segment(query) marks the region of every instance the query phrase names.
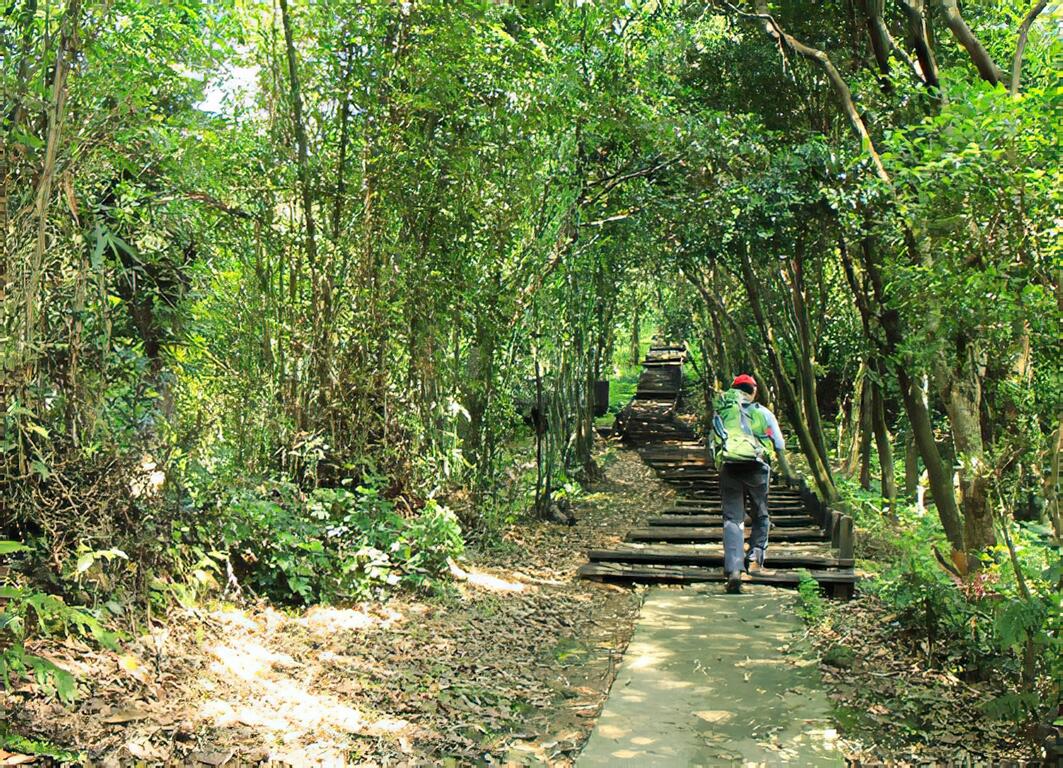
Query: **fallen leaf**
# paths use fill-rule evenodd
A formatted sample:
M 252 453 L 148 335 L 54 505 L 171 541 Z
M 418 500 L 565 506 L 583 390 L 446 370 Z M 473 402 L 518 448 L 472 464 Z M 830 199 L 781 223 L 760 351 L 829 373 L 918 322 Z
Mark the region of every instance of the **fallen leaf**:
M 123 724 L 148 719 L 152 714 L 142 709 L 130 708 L 125 708 L 114 711 L 102 717 L 101 722 L 109 724 Z
M 12 766 L 23 765 L 35 762 L 37 758 L 31 755 L 12 753 L 0 750 L 0 766 Z
M 192 761 L 202 763 L 213 766 L 222 766 L 232 759 L 234 755 L 234 751 L 230 749 L 226 751 L 197 751 L 191 753 L 190 758 Z

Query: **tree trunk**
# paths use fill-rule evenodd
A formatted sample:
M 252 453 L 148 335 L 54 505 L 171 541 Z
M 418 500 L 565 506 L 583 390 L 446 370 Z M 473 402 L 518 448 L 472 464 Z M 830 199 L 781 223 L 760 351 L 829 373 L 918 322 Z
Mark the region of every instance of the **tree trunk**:
M 915 499 L 917 494 L 919 479 L 918 452 L 913 433 L 910 428 L 905 440 L 905 496 L 910 499 Z
M 1057 419 L 1058 423 L 1048 454 L 1047 469 L 1042 488 L 1046 503 L 1046 512 L 1053 527 L 1057 544 L 1063 542 L 1063 515 L 1061 515 L 1058 496 L 1060 479 L 1061 459 L 1063 455 L 1063 419 Z
M 960 343 L 960 363 L 955 370 L 941 372 L 942 392 L 960 467 L 959 473 L 966 548 L 972 565 L 976 564 L 981 553 L 996 543 L 992 514 L 988 490 L 989 469 L 986 465 L 981 427 L 982 392 L 981 388 L 982 366 L 979 354 L 966 343 Z
M 788 262 L 784 272 L 790 287 L 798 344 L 797 365 L 798 381 L 806 419 L 811 435 L 825 465 L 829 466 L 829 454 L 827 447 L 825 434 L 819 409 L 815 373 L 815 352 L 804 282 L 803 263 L 803 242 L 799 241 L 796 246 L 797 256 L 792 262 Z
M 310 176 L 308 140 L 303 113 L 303 106 L 296 53 L 288 4 L 288 0 L 280 0 L 281 18 L 284 36 L 289 82 L 289 94 L 292 110 L 291 120 L 297 146 L 297 171 L 305 230 L 305 245 L 308 265 L 310 270 L 311 298 L 310 328 L 314 336 L 314 342 L 311 357 L 317 377 L 319 403 L 327 403 L 328 389 L 328 351 L 330 330 L 325 320 L 330 299 L 323 294 L 318 259 L 316 224 L 313 212 L 313 190 Z
M 959 43 L 967 52 L 981 77 L 992 85 L 996 85 L 1004 81 L 1006 74 L 998 67 L 980 41 L 968 26 L 963 18 L 958 6 L 958 0 L 939 0 L 940 5 L 947 25 Z
M 867 30 L 873 53 L 881 75 L 881 81 L 884 87 L 888 86 L 888 76 L 890 71 L 889 58 L 892 47 L 888 30 L 883 20 L 884 0 L 861 0 L 861 4 L 867 23 Z
M 900 4 L 908 22 L 909 37 L 921 69 L 923 78 L 928 88 L 937 89 L 940 84 L 937 63 L 929 37 L 925 14 L 925 0 L 901 0 Z
M 794 430 L 811 469 L 815 483 L 824 500 L 833 500 L 838 496 L 827 460 L 821 454 L 814 438 L 802 416 L 800 400 L 787 376 L 778 351 L 773 329 L 764 312 L 759 292 L 758 281 L 751 264 L 747 251 L 742 256 L 743 283 L 757 324 L 762 336 L 779 390 L 781 399 L 790 416 L 791 426 Z
M 872 434 L 874 430 L 873 419 L 873 386 L 869 379 L 865 377 L 862 387 L 862 392 L 860 400 L 859 425 L 858 432 L 859 440 L 853 439 L 857 454 L 857 466 L 859 470 L 859 483 L 861 488 L 865 490 L 871 490 L 870 453 Z
M 896 369 L 906 413 L 912 426 L 915 442 L 926 469 L 933 499 L 947 537 L 955 552 L 966 552 L 963 522 L 954 495 L 951 469 L 945 466 L 935 440 L 932 423 L 922 387 L 908 375 L 902 365 Z
M 887 506 L 887 512 L 891 518 L 896 518 L 896 508 L 897 488 L 894 470 L 893 452 L 885 412 L 885 405 L 881 386 L 877 381 L 872 383 L 872 419 L 876 445 L 880 465 L 881 479 L 881 495 Z
M 8 205 L 9 191 L 8 187 L 9 163 L 9 154 L 6 142 L 0 145 L 0 309 L 6 300 L 9 275 L 8 232 Z
M 640 306 L 637 295 L 632 308 L 632 317 L 629 341 L 629 361 L 631 366 L 638 366 L 641 361 L 641 349 L 640 328 L 641 324 L 640 311 Z
M 891 362 L 895 370 L 906 414 L 910 423 L 914 440 L 927 472 L 931 491 L 942 526 L 954 553 L 958 553 L 959 567 L 966 570 L 963 523 L 953 490 L 951 469 L 945 467 L 935 441 L 934 430 L 924 389 L 909 372 L 912 361 L 909 355 L 900 353 L 905 340 L 898 309 L 888 306 L 883 278 L 876 256 L 873 241 L 865 237 L 861 242 L 862 263 L 871 289 L 871 297 L 878 309 L 876 317 L 885 339 L 884 343 L 871 338 L 871 341 L 881 346 L 880 357 Z M 849 252 L 841 242 L 843 259 L 849 259 Z
M 35 208 L 37 227 L 35 246 L 31 257 L 24 299 L 24 351 L 28 368 L 27 377 L 31 379 L 36 366 L 34 350 L 38 323 L 38 295 L 47 245 L 47 225 L 62 127 L 65 117 L 65 107 L 67 96 L 67 77 L 71 59 L 75 53 L 80 20 L 80 0 L 72 0 L 64 15 L 63 28 L 54 66 L 51 100 L 47 110 L 47 131 L 44 156 L 36 191 Z

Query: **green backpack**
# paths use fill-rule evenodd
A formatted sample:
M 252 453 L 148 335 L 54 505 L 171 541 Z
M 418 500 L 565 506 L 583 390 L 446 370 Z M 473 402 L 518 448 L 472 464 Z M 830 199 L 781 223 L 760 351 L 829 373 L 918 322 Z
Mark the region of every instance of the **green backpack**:
M 758 435 L 765 434 L 766 421 L 756 408 L 748 410 L 744 406 L 744 393 L 737 389 L 730 389 L 715 399 L 715 413 L 713 423 L 717 446 L 716 457 L 717 464 L 747 464 L 763 460 L 765 455 L 765 447 Z

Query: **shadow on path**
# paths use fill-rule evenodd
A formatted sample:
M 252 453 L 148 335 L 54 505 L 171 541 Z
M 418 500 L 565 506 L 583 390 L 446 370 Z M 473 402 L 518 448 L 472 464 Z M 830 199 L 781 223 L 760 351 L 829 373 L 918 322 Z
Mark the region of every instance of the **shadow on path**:
M 752 765 L 837 766 L 844 765 L 829 718 L 829 707 L 814 664 L 783 648 L 797 640 L 802 627 L 794 608 L 796 597 L 768 588 L 747 587 L 745 595 L 720 595 L 718 586 L 680 590 L 650 590 L 638 625 L 597 725 L 576 764 L 581 768 L 600 766 L 707 766 Z

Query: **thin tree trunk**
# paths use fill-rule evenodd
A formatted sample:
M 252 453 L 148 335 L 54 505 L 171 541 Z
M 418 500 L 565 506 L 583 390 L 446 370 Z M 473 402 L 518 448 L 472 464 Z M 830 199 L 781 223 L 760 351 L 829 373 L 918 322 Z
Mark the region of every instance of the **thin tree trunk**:
M 352 61 L 353 55 L 352 47 L 348 45 L 345 52 L 347 58 L 343 81 L 342 106 L 340 112 L 340 134 L 336 172 L 337 176 L 333 208 L 332 234 L 334 242 L 338 242 L 341 232 L 346 190 L 346 169 L 349 139 L 350 101 L 349 81 L 353 67 Z
M 891 518 L 896 518 L 896 508 L 897 488 L 894 470 L 893 451 L 886 419 L 885 404 L 881 385 L 875 380 L 872 384 L 872 420 L 877 452 L 879 458 L 881 477 L 881 494 L 883 499 L 887 504 L 887 511 Z
M 821 454 L 814 438 L 802 416 L 800 400 L 787 376 L 778 351 L 772 326 L 764 313 L 758 286 L 757 278 L 752 268 L 748 253 L 743 252 L 742 259 L 743 283 L 756 321 L 762 336 L 780 393 L 781 398 L 791 417 L 791 426 L 797 434 L 799 442 L 808 462 L 818 489 L 825 500 L 835 500 L 837 493 L 827 460 Z
M 866 387 L 866 361 L 862 361 L 855 378 L 849 416 L 850 428 L 850 440 L 845 463 L 843 467 L 843 474 L 850 478 L 857 476 L 860 468 L 861 448 L 864 433 L 862 420 Z
M 919 481 L 918 452 L 913 433 L 910 427 L 905 440 L 905 493 L 907 498 L 911 499 L 915 499 L 917 494 Z
M 637 366 L 641 363 L 640 325 L 641 327 L 640 306 L 637 296 L 636 296 L 632 310 L 632 318 L 629 341 L 629 361 L 631 366 Z
M 959 9 L 958 0 L 939 0 L 946 24 L 962 47 L 966 50 L 981 77 L 992 85 L 997 85 L 1005 80 L 1005 73 L 998 67 L 980 41 L 966 23 Z
M 1031 8 L 1024 18 L 1020 26 L 1015 53 L 1013 58 L 1011 78 L 1009 90 L 1012 96 L 1016 96 L 1019 90 L 1023 60 L 1030 27 L 1047 5 L 1047 0 L 1038 0 Z
M 900 0 L 900 4 L 907 20 L 909 36 L 921 69 L 923 78 L 928 88 L 935 90 L 939 88 L 940 83 L 937 63 L 929 37 L 925 13 L 925 0 Z
M 10 273 L 8 247 L 8 231 L 9 221 L 8 210 L 9 188 L 9 154 L 6 142 L 0 146 L 0 310 L 6 300 L 8 282 Z
M 927 472 L 932 495 L 944 530 L 954 552 L 965 559 L 964 528 L 953 490 L 952 473 L 945 466 L 936 442 L 925 391 L 909 372 L 911 360 L 907 355 L 899 359 L 899 351 L 904 345 L 904 335 L 898 310 L 887 305 L 883 280 L 872 241 L 865 237 L 861 242 L 862 265 L 870 287 L 870 296 L 864 297 L 865 302 L 873 301 L 878 310 L 875 316 L 885 338 L 882 342 L 871 337 L 871 342 L 880 347 L 877 357 L 890 360 L 894 367 L 900 389 L 903 404 L 910 423 L 915 442 Z M 840 251 L 847 270 L 853 270 L 848 249 L 841 239 Z M 966 569 L 966 563 L 960 561 L 959 566 Z
M 859 470 L 859 485 L 865 490 L 871 490 L 870 451 L 873 431 L 873 385 L 866 376 L 862 385 L 859 416 L 858 441 L 854 440 L 854 447 L 856 451 L 857 466 Z
M 1057 427 L 1049 450 L 1047 464 L 1048 470 L 1044 479 L 1042 488 L 1046 503 L 1046 511 L 1055 532 L 1056 543 L 1063 542 L 1063 518 L 1059 504 L 1059 493 L 1061 462 L 1063 458 L 1063 418 L 1057 418 Z
M 315 341 L 311 356 L 317 377 L 319 402 L 323 402 L 327 395 L 328 382 L 327 343 L 329 332 L 325 326 L 323 309 L 329 302 L 322 294 L 316 232 L 316 224 L 313 212 L 313 190 L 310 176 L 308 140 L 304 119 L 296 50 L 287 0 L 279 0 L 289 80 L 289 95 L 292 111 L 292 124 L 297 146 L 297 171 L 304 222 L 307 263 L 310 270 L 311 298 L 311 310 L 310 325 Z
M 791 291 L 791 295 L 799 348 L 796 362 L 799 375 L 799 382 L 807 424 L 824 463 L 829 466 L 829 454 L 827 447 L 824 427 L 819 409 L 815 373 L 815 352 L 804 282 L 803 265 L 803 241 L 797 243 L 797 257 L 791 262 L 787 262 L 785 271 Z
M 37 227 L 35 246 L 31 257 L 24 299 L 24 352 L 30 368 L 27 372 L 28 378 L 32 378 L 36 356 L 33 349 L 35 345 L 38 321 L 37 301 L 47 242 L 48 209 L 51 199 L 62 126 L 65 118 L 65 107 L 67 95 L 67 76 L 71 59 L 75 49 L 80 20 L 80 0 L 73 0 L 68 7 L 64 16 L 63 29 L 56 56 L 52 86 L 52 96 L 47 113 L 47 133 L 44 157 L 36 193 L 35 208 Z

